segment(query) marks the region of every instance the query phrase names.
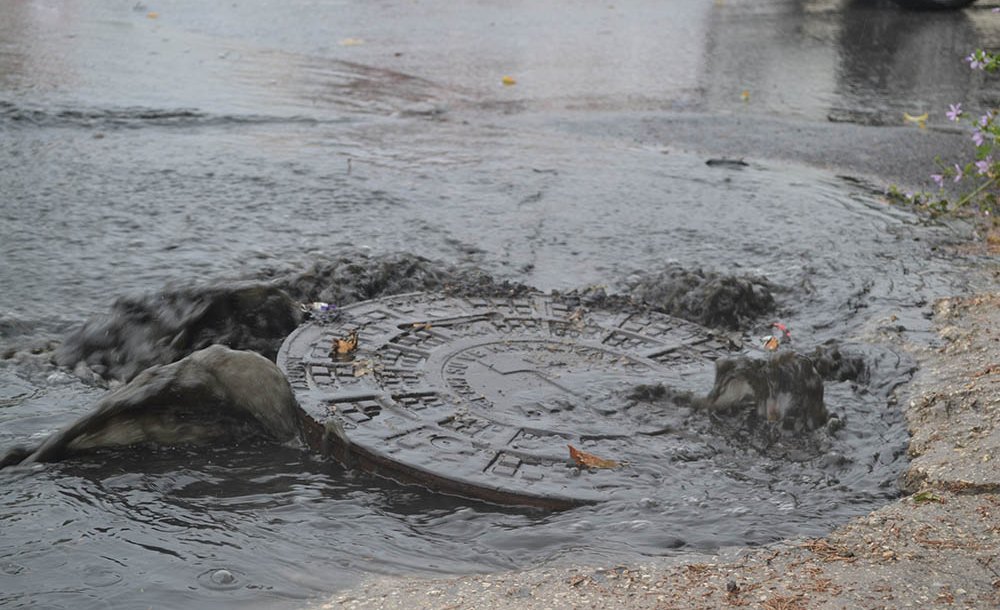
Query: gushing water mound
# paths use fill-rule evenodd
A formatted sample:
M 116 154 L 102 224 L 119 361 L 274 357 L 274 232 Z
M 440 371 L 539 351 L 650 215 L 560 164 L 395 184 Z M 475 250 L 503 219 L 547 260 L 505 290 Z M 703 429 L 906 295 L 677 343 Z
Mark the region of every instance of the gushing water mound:
M 798 430 L 814 430 L 825 424 L 829 418 L 823 399 L 823 380 L 810 358 L 793 352 L 784 352 L 766 360 L 743 357 L 737 358 L 724 358 L 716 361 L 716 375 L 714 386 L 705 401 L 709 408 L 717 410 L 730 410 L 748 406 L 753 409 L 758 417 L 774 423 L 780 422 L 783 428 Z
M 748 323 L 775 310 L 776 304 L 772 294 L 773 285 L 764 278 L 752 276 L 739 277 L 698 270 L 689 270 L 676 265 L 671 265 L 658 272 L 641 275 L 629 282 L 628 290 L 632 298 L 665 313 L 707 326 L 732 330 L 744 327 Z
M 304 270 L 264 271 L 253 280 L 168 289 L 158 293 L 118 299 L 108 314 L 93 318 L 66 338 L 55 354 L 56 364 L 73 369 L 82 378 L 128 381 L 150 366 L 168 364 L 213 344 L 222 344 L 234 349 L 254 351 L 273 360 L 281 343 L 302 321 L 299 302 L 325 301 L 340 307 L 359 301 L 403 292 L 443 290 L 456 294 L 505 295 L 522 294 L 533 290 L 521 284 L 497 281 L 477 269 L 462 269 L 409 254 L 402 254 L 373 257 L 360 253 L 352 253 L 330 260 L 316 262 Z
M 274 364 L 258 354 L 232 350 L 216 344 L 172 364 L 152 367 L 100 400 L 92 411 L 65 429 L 52 435 L 39 446 L 31 449 L 19 448 L 9 451 L 0 461 L 0 467 L 18 463 L 50 462 L 105 447 L 125 447 L 144 444 L 236 444 L 260 438 L 282 442 L 293 441 L 300 436 L 298 407 L 287 381 Z
M 261 283 L 230 283 L 212 286 L 171 289 L 151 296 L 118 299 L 109 314 L 92 319 L 67 337 L 55 354 L 57 364 L 82 371 L 81 363 L 101 378 L 128 381 L 150 366 L 168 364 L 213 344 L 223 344 L 235 349 L 246 349 L 273 358 L 281 341 L 301 322 L 301 314 L 296 303 L 281 289 Z

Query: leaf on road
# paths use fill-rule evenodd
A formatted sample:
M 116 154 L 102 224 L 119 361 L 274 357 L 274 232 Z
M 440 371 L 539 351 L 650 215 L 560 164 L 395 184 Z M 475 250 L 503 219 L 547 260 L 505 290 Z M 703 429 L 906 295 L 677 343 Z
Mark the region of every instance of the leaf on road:
M 502 84 L 505 86 L 511 86 L 515 85 L 517 81 L 514 77 L 510 76 L 503 76 L 501 80 Z
M 919 503 L 934 502 L 943 503 L 944 501 L 941 497 L 928 490 L 919 492 L 913 495 L 913 500 Z
M 926 126 L 926 122 L 930 116 L 926 112 L 920 115 L 915 116 L 905 112 L 903 113 L 904 123 L 915 123 L 919 128 L 924 129 Z
M 588 468 L 603 469 L 613 469 L 621 466 L 621 463 L 613 460 L 604 459 L 577 449 L 571 445 L 567 445 L 569 449 L 570 457 L 577 465 Z

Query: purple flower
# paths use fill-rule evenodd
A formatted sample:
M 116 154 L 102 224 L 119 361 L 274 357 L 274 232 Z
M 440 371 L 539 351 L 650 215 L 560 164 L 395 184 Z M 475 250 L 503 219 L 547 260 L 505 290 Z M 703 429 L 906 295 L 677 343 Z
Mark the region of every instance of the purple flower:
M 949 104 L 950 109 L 946 112 L 946 116 L 949 120 L 953 121 L 957 121 L 963 113 L 961 109 L 961 103 L 956 104 Z
M 976 53 L 972 53 L 964 59 L 970 64 L 970 69 L 984 69 L 986 64 L 979 60 Z
M 954 180 L 956 183 L 962 180 L 964 176 L 963 170 L 958 164 L 954 164 L 954 166 L 956 173 Z
M 976 162 L 975 165 L 976 166 L 978 175 L 986 175 L 992 162 L 992 157 L 988 157 L 984 159 Z
M 941 174 L 934 174 L 930 175 L 931 179 L 941 188 L 943 188 L 943 184 L 944 176 Z
M 978 148 L 983 145 L 985 140 L 983 132 L 977 129 L 973 133 L 972 138 Z
M 993 117 L 991 112 L 988 112 L 979 118 L 979 125 L 985 128 Z

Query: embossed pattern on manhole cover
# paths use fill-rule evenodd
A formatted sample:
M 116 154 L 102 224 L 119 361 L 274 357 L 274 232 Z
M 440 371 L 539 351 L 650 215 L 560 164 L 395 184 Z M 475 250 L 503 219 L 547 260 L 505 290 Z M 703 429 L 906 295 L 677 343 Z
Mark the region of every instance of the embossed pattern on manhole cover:
M 448 492 L 496 502 L 557 508 L 619 497 L 630 489 L 654 484 L 678 466 L 669 459 L 672 435 L 657 419 L 654 406 L 628 398 L 638 385 L 662 384 L 680 393 L 704 394 L 712 387 L 714 360 L 726 353 L 722 343 L 703 327 L 650 311 L 610 311 L 573 309 L 555 297 L 540 294 L 519 298 L 460 298 L 420 293 L 383 298 L 346 307 L 335 321 L 305 323 L 287 338 L 278 355 L 278 364 L 288 377 L 304 412 L 309 442 L 382 474 Z M 567 445 L 621 464 L 618 468 L 583 469 L 571 460 Z M 359 345 L 352 351 L 337 354 L 337 340 L 349 338 L 356 331 Z M 341 431 L 332 450 L 320 431 L 332 425 Z

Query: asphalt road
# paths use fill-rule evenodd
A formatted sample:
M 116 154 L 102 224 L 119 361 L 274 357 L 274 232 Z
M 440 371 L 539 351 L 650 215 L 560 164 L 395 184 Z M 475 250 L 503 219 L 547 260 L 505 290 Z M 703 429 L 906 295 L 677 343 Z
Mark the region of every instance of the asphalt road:
M 206 6 L 195 0 L 63 4 L 38 0 L 5 6 L 0 26 L 0 91 L 8 103 L 76 108 L 93 101 L 152 108 L 190 107 L 205 112 L 316 115 L 318 109 L 358 112 L 441 113 L 478 123 L 496 121 L 511 125 L 524 121 L 624 136 L 645 144 L 755 158 L 786 159 L 913 186 L 927 186 L 936 154 L 949 161 L 971 153 L 968 127 L 958 128 L 944 116 L 949 104 L 961 102 L 970 113 L 996 106 L 1000 97 L 1000 81 L 970 70 L 962 58 L 975 48 L 1000 48 L 1000 15 L 990 12 L 996 2 L 982 1 L 963 11 L 917 12 L 902 10 L 888 0 L 676 0 L 666 3 L 635 0 L 524 2 L 449 1 L 373 2 L 302 0 L 270 4 L 253 2 Z M 904 121 L 904 114 L 928 116 L 925 130 Z

